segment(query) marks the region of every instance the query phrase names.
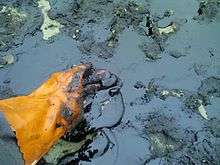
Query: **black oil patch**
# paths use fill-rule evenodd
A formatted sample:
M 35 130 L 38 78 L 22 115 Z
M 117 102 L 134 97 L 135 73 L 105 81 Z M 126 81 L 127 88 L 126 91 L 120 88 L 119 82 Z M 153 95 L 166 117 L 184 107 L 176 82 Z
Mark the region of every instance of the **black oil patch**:
M 67 88 L 68 90 L 68 92 L 73 92 L 79 88 L 81 83 L 80 81 L 81 79 L 82 71 L 80 71 L 76 73 L 72 78 L 72 79 Z
M 64 103 L 61 107 L 61 115 L 64 119 L 69 120 L 70 120 L 70 119 L 73 115 L 73 111 L 65 104 Z

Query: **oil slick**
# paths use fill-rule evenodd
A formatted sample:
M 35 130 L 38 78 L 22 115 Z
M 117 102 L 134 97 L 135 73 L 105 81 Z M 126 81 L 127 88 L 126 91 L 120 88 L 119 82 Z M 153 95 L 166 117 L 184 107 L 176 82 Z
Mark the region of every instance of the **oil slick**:
M 60 28 L 64 27 L 58 22 L 49 18 L 48 13 L 48 12 L 51 8 L 51 7 L 48 1 L 46 0 L 39 0 L 38 2 L 38 6 L 42 11 L 44 19 L 43 23 L 40 29 L 41 29 L 41 30 L 43 34 L 43 38 L 44 40 L 48 40 L 52 37 L 60 33 Z

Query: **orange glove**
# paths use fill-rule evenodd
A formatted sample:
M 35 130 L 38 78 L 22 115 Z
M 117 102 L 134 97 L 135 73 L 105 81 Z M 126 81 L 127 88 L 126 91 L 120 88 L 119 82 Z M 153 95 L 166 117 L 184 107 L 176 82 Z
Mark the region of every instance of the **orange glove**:
M 49 151 L 53 144 L 57 142 L 59 138 L 63 136 L 69 129 L 74 128 L 81 118 L 83 113 L 82 109 L 82 105 L 83 99 L 82 100 L 83 90 L 83 76 L 85 72 L 89 65 L 79 65 L 67 71 L 62 72 L 58 72 L 51 75 L 47 81 L 37 89 L 30 94 L 26 96 L 20 96 L 3 100 L 0 100 L 0 112 L 2 112 L 13 130 L 15 131 L 18 145 L 19 146 L 26 164 L 35 164 L 43 155 Z

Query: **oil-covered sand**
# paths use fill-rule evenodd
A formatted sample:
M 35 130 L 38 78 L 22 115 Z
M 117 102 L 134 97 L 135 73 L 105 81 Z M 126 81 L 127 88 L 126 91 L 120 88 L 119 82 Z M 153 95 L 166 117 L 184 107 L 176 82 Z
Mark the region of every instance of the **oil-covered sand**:
M 29 93 L 47 79 L 50 74 L 56 71 L 67 69 L 73 65 L 90 62 L 97 68 L 105 68 L 118 75 L 124 81 L 121 91 L 123 99 L 115 98 L 110 109 L 125 110 L 124 113 L 110 113 L 96 124 L 102 128 L 98 131 L 82 136 L 86 126 L 83 122 L 68 141 L 67 137 L 61 141 L 42 159 L 41 163 L 64 164 L 78 164 L 99 165 L 104 164 L 108 165 L 171 164 L 220 164 L 220 71 L 220 0 L 184 0 L 180 1 L 170 0 L 165 1 L 159 0 L 120 1 L 108 0 L 55 0 L 23 1 L 13 0 L 9 2 L 5 0 L 0 0 L 0 97 L 2 98 Z M 91 108 L 95 110 L 101 105 L 103 97 L 100 93 L 95 99 Z M 112 127 L 105 127 L 105 121 L 117 121 L 119 115 L 124 115 L 120 123 Z M 90 119 L 93 114 L 89 113 L 85 115 Z

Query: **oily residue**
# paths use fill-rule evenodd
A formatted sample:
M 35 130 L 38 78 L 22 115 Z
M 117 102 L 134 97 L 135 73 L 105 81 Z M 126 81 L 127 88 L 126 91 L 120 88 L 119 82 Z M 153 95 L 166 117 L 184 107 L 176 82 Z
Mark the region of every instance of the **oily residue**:
M 220 164 L 219 156 L 220 151 L 219 132 L 220 119 L 219 110 L 220 101 L 219 94 L 220 61 L 219 56 L 220 52 L 219 45 L 220 41 L 219 34 L 220 21 L 219 12 L 219 0 L 184 0 L 180 1 L 166 0 L 123 0 L 43 0 L 25 1 L 15 0 L 11 1 L 1 0 L 0 8 L 0 98 L 7 98 L 11 96 L 29 93 L 45 80 L 53 71 L 64 70 L 80 63 L 91 63 L 97 68 L 107 69 L 118 76 L 124 84 L 119 93 L 109 96 L 110 91 L 102 91 L 98 95 L 89 97 L 89 92 L 85 93 L 87 101 L 85 113 L 86 122 L 75 130 L 71 130 L 48 154 L 54 156 L 46 157 L 41 162 L 56 164 L 81 164 L 98 165 L 127 164 L 131 165 L 152 164 Z M 104 80 L 102 84 L 111 85 L 114 81 L 114 77 Z M 9 55 L 16 58 L 13 62 L 4 58 Z M 78 80 L 76 77 L 73 81 L 73 89 Z

